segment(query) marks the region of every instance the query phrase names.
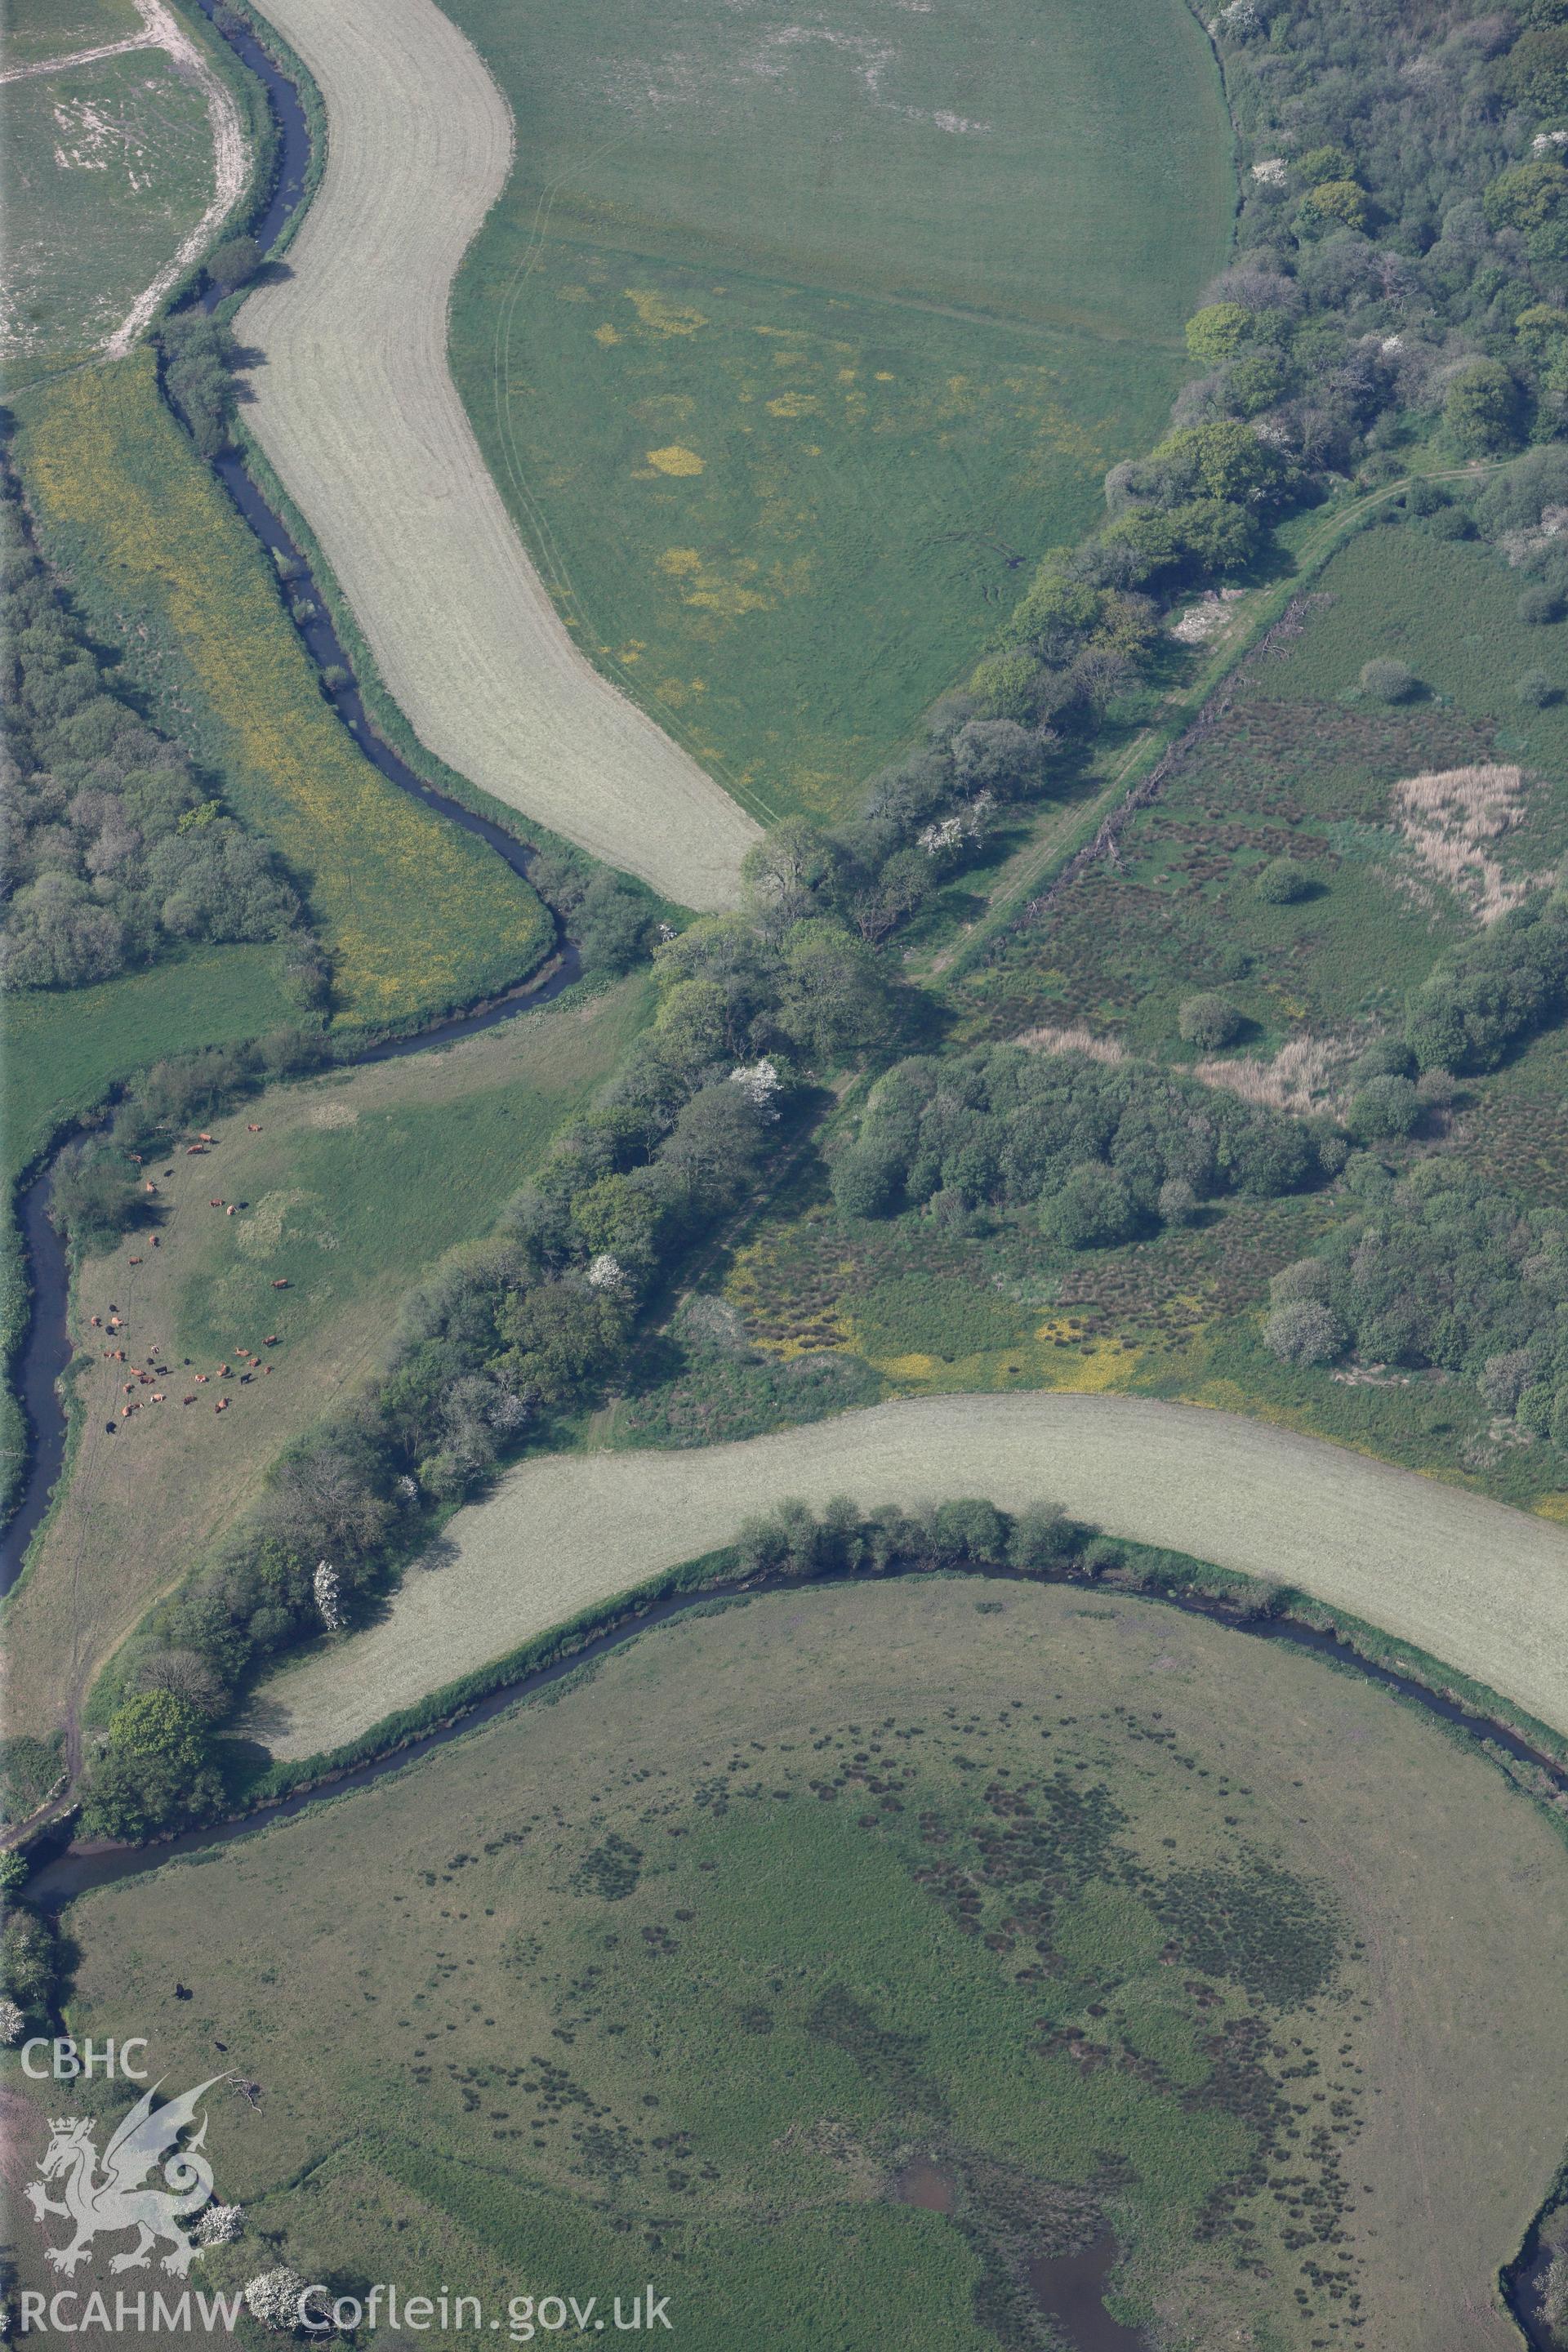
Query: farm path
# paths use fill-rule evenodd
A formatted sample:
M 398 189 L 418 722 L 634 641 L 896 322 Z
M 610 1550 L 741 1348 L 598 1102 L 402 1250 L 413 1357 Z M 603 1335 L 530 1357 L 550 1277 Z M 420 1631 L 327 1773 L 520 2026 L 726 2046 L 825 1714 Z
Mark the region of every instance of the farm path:
M 105 356 L 118 360 L 129 352 L 151 322 L 168 292 L 202 255 L 244 191 L 250 154 L 235 99 L 163 0 L 133 0 L 142 26 L 139 35 L 0 71 L 0 85 L 61 72 L 142 49 L 163 49 L 175 71 L 195 81 L 205 103 L 214 142 L 214 195 L 200 217 L 103 345 Z
M 1008 1508 L 1049 1499 L 1114 1535 L 1177 1549 L 1229 1570 L 1289 1583 L 1441 1658 L 1551 1725 L 1568 1731 L 1568 1531 L 1467 1493 L 1281 1429 L 1213 1411 L 1112 1394 L 1045 1394 L 908 1399 L 753 1441 L 706 1449 L 558 1454 L 521 1465 L 491 1496 L 452 1519 L 435 1564 L 410 1571 L 381 1623 L 276 1678 L 258 1697 L 247 1728 L 285 1759 L 348 1742 L 380 1719 L 584 1609 L 733 1538 L 743 1518 L 795 1496 L 818 1507 L 845 1493 L 865 1507 L 982 1495 Z
M 316 78 L 328 114 L 330 149 L 321 185 L 289 255 L 288 274 L 249 297 L 237 321 L 242 342 L 261 352 L 248 418 L 265 453 L 320 541 L 393 694 L 427 749 L 485 790 L 685 905 L 708 909 L 732 903 L 756 825 L 656 724 L 617 693 L 577 649 L 520 541 L 480 453 L 447 363 L 447 303 L 458 263 L 508 177 L 513 151 L 510 112 L 476 50 L 430 0 L 268 0 L 267 14 Z

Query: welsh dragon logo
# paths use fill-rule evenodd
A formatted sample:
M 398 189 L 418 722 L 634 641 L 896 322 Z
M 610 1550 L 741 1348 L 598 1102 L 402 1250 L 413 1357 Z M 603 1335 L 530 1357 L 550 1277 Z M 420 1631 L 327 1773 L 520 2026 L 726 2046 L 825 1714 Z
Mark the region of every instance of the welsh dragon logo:
M 163 2271 L 184 2276 L 201 2250 L 181 2226 L 206 2204 L 213 2191 L 213 2170 L 203 2151 L 207 2118 L 182 2150 L 179 2136 L 195 2123 L 200 2102 L 220 2075 L 153 2110 L 156 2084 L 137 2103 L 114 2131 L 100 2162 L 89 2117 L 51 2118 L 51 2138 L 39 2168 L 41 2179 L 29 2183 L 25 2192 L 40 2224 L 47 2214 L 60 2215 L 75 2224 L 71 2242 L 47 2250 L 47 2261 L 68 2277 L 87 2257 L 96 2236 L 135 2230 L 136 2245 L 110 2259 L 111 2273 L 148 2265 L 155 2244 L 165 2240 L 172 2249 L 161 2261 Z M 165 2188 L 143 2185 L 161 2162 Z M 61 2180 L 63 2196 L 48 2197 L 44 2182 Z

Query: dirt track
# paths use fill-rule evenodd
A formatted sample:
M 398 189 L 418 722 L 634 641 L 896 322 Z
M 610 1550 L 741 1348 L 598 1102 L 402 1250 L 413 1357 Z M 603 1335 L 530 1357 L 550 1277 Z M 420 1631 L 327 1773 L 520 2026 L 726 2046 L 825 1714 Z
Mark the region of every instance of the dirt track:
M 429 1571 L 411 1570 L 384 1622 L 279 1678 L 258 1703 L 250 1726 L 280 1757 L 299 1757 L 352 1738 L 384 1716 L 591 1604 L 731 1538 L 743 1517 L 795 1495 L 818 1506 L 843 1493 L 865 1506 L 984 1494 L 1005 1507 L 1052 1499 L 1110 1533 L 1173 1548 L 1229 1569 L 1288 1581 L 1437 1655 L 1555 1727 L 1568 1732 L 1568 1531 L 1461 1491 L 1270 1426 L 1205 1410 L 1121 1396 L 1060 1394 L 905 1400 L 747 1444 L 694 1451 L 566 1454 L 524 1463 L 489 1501 L 460 1512 L 447 1531 L 456 1551 Z
M 276 470 L 316 531 L 395 698 L 429 750 L 488 791 L 684 904 L 707 909 L 734 899 L 741 859 L 757 830 L 731 799 L 579 654 L 528 558 L 487 469 L 447 365 L 447 293 L 463 254 L 507 179 L 513 147 L 510 111 L 474 48 L 429 0 L 267 0 L 267 13 L 316 77 L 329 116 L 329 156 L 321 186 L 289 256 L 289 276 L 254 293 L 237 320 L 241 341 L 262 352 L 247 417 Z

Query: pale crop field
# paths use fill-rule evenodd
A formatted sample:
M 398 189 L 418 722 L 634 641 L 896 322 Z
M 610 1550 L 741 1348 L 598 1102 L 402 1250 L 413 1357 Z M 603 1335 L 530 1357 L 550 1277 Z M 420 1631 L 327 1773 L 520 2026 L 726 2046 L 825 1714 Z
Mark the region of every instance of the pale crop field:
M 761 1439 L 700 1451 L 563 1454 L 523 1464 L 489 1499 L 456 1515 L 438 1568 L 411 1570 L 383 1622 L 277 1678 L 258 1698 L 250 1727 L 282 1759 L 305 1756 L 351 1739 L 387 1715 L 580 1611 L 733 1538 L 744 1518 L 795 1496 L 817 1507 L 846 1494 L 864 1507 L 981 1495 L 1009 1509 L 1048 1499 L 1115 1535 L 1184 1552 L 1234 1571 L 1286 1581 L 1436 1655 L 1553 1726 L 1568 1731 L 1568 1530 L 1279 1428 L 1211 1411 L 1113 1394 L 1046 1394 L 909 1399 Z
M 465 250 L 507 179 L 512 153 L 510 112 L 474 49 L 428 0 L 268 0 L 268 14 L 315 76 L 330 119 L 328 163 L 321 189 L 289 254 L 289 276 L 255 292 L 239 314 L 240 341 L 262 352 L 247 415 L 271 464 L 310 523 L 372 648 L 385 683 L 427 748 L 485 790 L 684 904 L 708 909 L 731 901 L 755 824 L 685 752 L 595 671 L 555 612 L 492 482 L 447 368 L 447 321 L 450 286 Z

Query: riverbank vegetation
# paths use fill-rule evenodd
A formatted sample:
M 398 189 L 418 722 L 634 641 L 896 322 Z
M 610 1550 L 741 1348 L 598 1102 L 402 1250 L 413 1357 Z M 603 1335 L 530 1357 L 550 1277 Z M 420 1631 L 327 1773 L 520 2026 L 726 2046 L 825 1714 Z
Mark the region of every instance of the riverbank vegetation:
M 159 396 L 153 353 L 142 352 L 110 368 L 81 372 L 19 396 L 17 457 L 43 554 L 68 581 L 77 609 L 95 635 L 123 648 L 122 674 L 202 765 L 213 771 L 235 815 L 269 838 L 295 877 L 328 960 L 337 1025 L 373 1033 L 412 1025 L 516 982 L 538 964 L 552 945 L 552 926 L 529 887 L 483 845 L 421 806 L 378 774 L 326 703 L 265 557 Z
M 559 1129 L 535 1175 L 507 1202 L 490 1235 L 449 1255 L 405 1299 L 389 1362 L 333 1419 L 318 1424 L 275 1464 L 258 1511 L 217 1543 L 214 1559 L 149 1622 L 153 1647 L 200 1654 L 226 1698 L 278 1653 L 355 1619 L 359 1601 L 426 1543 L 436 1525 L 525 1444 L 556 1441 L 619 1372 L 641 1310 L 666 1292 L 689 1255 L 732 1213 L 799 1124 L 791 1101 L 808 1068 L 861 1057 L 892 1034 L 900 1008 L 869 949 L 787 887 L 775 856 L 757 855 L 744 914 L 701 919 L 658 951 L 658 1012 L 651 1027 L 631 1045 L 598 1107 Z M 323 1563 L 332 1575 L 330 1610 L 319 1586 Z
M 0 559 L 10 671 L 3 693 L 6 923 L 0 972 L 9 988 L 72 989 L 154 961 L 185 941 L 289 941 L 282 967 L 302 1006 L 322 999 L 327 984 L 296 895 L 266 843 L 243 831 L 198 782 L 185 751 L 148 727 L 114 688 L 114 676 L 72 623 L 61 593 L 32 550 L 15 477 L 0 475 Z
M 651 1631 L 565 1685 L 370 1788 L 207 1856 L 102 1889 L 70 1907 L 72 2030 L 101 2039 L 132 2005 L 180 2079 L 203 2080 L 214 2033 L 264 2094 L 240 2130 L 217 2109 L 209 2140 L 221 2197 L 245 2207 L 246 2241 L 206 2256 L 208 2284 L 235 2284 L 279 2261 L 348 2294 L 395 2273 L 407 2294 L 457 2277 L 496 2309 L 512 2294 L 670 2292 L 670 2317 L 695 2344 L 787 2346 L 827 2326 L 844 2345 L 994 2344 L 998 2326 L 1039 2332 L 1027 2272 L 1113 2239 L 1104 2293 L 1117 2316 L 1195 2343 L 1243 2325 L 1302 2352 L 1337 2319 L 1347 2340 L 1431 2352 L 1435 2315 L 1463 2314 L 1468 2347 L 1510 2340 L 1495 2286 L 1558 2162 L 1566 2036 L 1552 1960 L 1568 1886 L 1560 1836 L 1485 1760 L 1347 1674 L 1122 1593 L 919 1578 L 892 1585 L 760 1597 Z M 1445 2023 L 1413 2068 L 1398 2023 L 1416 1990 Z M 310 1944 L 276 1933 L 279 1885 L 298 1916 L 321 1895 L 324 1927 Z M 1506 2071 L 1480 2063 L 1478 2018 L 1516 2054 Z M 1476 2128 L 1445 2135 L 1439 2118 L 1462 2098 Z M 1324 1877 L 1324 1837 L 1361 1863 Z
M 130 1214 L 128 1233 L 72 1229 L 73 1445 L 56 1503 L 6 1613 L 14 1727 L 47 1736 L 108 1652 L 255 1498 L 276 1455 L 385 1360 L 402 1299 L 421 1271 L 451 1247 L 480 1239 L 560 1125 L 604 1086 L 647 1016 L 646 982 L 637 981 L 508 1022 L 445 1050 L 276 1083 L 291 1054 L 307 1069 L 320 1040 L 275 1038 L 271 1078 L 257 1055 L 169 1057 L 130 1093 L 110 1129 L 94 1139 L 85 1173 L 106 1189 L 81 1204 Z M 124 1417 L 126 1371 L 110 1348 L 142 1368 L 155 1342 L 170 1379 L 134 1386 L 138 1401 L 163 1388 L 166 1402 Z M 83 1548 L 114 1562 L 114 1576 L 83 1582 L 74 1566 Z M 184 1141 L 204 1126 L 218 1139 L 205 1155 L 187 1156 Z M 271 1373 L 240 1381 L 263 1353 Z M 218 1395 L 233 1400 L 221 1419 L 210 1408 Z

